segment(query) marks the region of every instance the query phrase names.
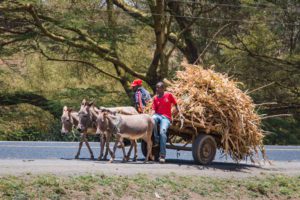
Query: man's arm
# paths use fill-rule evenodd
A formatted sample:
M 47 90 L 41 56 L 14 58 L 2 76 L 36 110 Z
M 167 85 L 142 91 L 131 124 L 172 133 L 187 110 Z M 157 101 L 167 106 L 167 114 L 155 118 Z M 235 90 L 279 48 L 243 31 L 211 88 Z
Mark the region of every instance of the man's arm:
M 175 106 L 176 110 L 174 114 L 177 115 L 178 113 L 181 117 L 182 114 L 179 106 L 177 103 L 173 106 Z
M 151 115 L 154 115 L 156 113 L 155 109 L 156 111 L 155 97 L 153 97 L 152 108 Z
M 178 106 L 176 98 L 172 95 L 174 94 L 170 94 L 170 99 L 172 104 L 175 106 L 176 110 L 174 114 L 176 115 L 179 114 L 181 118 L 182 113 L 181 115 L 181 113 L 179 105 Z
M 178 104 L 175 104 L 176 109 L 178 113 L 181 113 L 180 108 Z
M 136 102 L 137 106 L 136 104 L 137 108 L 137 109 L 139 113 L 143 113 L 143 108 L 142 99 L 142 95 L 140 91 L 137 91 L 137 104 Z

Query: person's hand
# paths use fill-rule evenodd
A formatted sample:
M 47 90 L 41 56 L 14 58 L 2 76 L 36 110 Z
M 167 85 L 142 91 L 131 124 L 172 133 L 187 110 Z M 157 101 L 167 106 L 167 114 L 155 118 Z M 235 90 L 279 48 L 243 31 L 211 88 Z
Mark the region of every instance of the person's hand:
M 174 111 L 174 116 L 177 116 L 179 112 L 177 109 Z
M 143 110 L 139 107 L 138 106 L 137 110 L 139 113 L 143 113 Z

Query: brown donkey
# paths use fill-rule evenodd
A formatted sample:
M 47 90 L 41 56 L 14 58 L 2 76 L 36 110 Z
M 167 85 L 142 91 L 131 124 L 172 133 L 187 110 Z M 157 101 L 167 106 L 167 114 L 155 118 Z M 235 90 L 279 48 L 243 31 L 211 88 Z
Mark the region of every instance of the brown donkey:
M 92 112 L 98 114 L 105 111 L 115 115 L 117 113 L 127 115 L 134 115 L 139 114 L 135 108 L 130 106 L 126 106 L 128 107 L 100 107 L 99 109 L 95 107 L 94 108 L 95 112 Z M 108 145 L 112 136 L 109 132 L 105 131 L 99 135 L 103 135 L 103 143 L 101 147 L 101 152 L 104 152 L 103 151 L 105 142 L 106 144 L 106 150 L 104 156 L 105 161 L 107 159 L 108 151 L 110 150 Z M 128 161 L 130 158 L 131 152 L 134 147 L 134 156 L 132 160 L 135 161 L 137 160 L 137 141 L 135 140 L 130 140 L 131 144 L 131 145 L 127 154 L 125 158 L 124 156 L 124 161 Z M 121 141 L 120 140 L 121 147 L 124 153 L 124 143 Z M 102 155 L 101 153 L 99 154 Z
M 99 113 L 97 119 L 97 133 L 105 132 L 109 132 L 108 136 L 114 134 L 117 138 L 114 147 L 113 152 L 109 149 L 110 155 L 111 153 L 111 158 L 110 163 L 114 160 L 115 156 L 115 152 L 119 141 L 122 141 L 123 138 L 127 138 L 131 140 L 136 140 L 141 138 L 147 143 L 147 147 L 148 151 L 145 160 L 146 163 L 149 159 L 153 160 L 152 151 L 152 141 L 151 139 L 152 135 L 152 131 L 154 127 L 155 123 L 151 116 L 146 114 L 131 115 L 127 115 L 113 114 L 109 112 L 105 111 Z M 123 151 L 124 159 L 126 159 L 126 155 L 124 149 Z

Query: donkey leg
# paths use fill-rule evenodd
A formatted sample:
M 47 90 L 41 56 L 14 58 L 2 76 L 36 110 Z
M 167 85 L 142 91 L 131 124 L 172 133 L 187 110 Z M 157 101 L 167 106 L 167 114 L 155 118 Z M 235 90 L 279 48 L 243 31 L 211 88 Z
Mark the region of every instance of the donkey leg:
M 152 160 L 152 140 L 151 139 L 147 141 L 147 155 L 145 159 L 145 162 L 148 162 L 149 158 Z
M 107 134 L 107 138 L 106 145 L 107 150 L 110 154 L 111 158 L 109 161 L 110 163 L 114 161 L 115 157 L 115 151 L 112 151 L 109 146 L 109 142 L 111 137 L 111 134 Z M 116 144 L 115 145 L 116 147 Z
M 94 160 L 94 156 L 91 148 L 86 137 L 84 137 L 85 143 L 89 151 L 91 157 L 89 158 L 92 160 Z
M 120 141 L 123 153 L 123 162 L 125 162 L 129 160 L 129 156 L 128 159 L 126 155 L 125 146 L 123 140 L 122 136 L 121 138 L 120 136 L 119 141 Z
M 131 152 L 133 148 L 133 141 L 135 140 L 131 140 L 131 145 L 126 156 L 126 158 L 127 162 L 130 158 Z
M 152 154 L 152 138 L 151 140 L 152 134 L 152 129 L 148 128 L 148 130 L 146 134 L 148 135 L 146 135 L 147 141 L 146 140 L 147 144 L 147 157 L 145 158 L 145 162 L 148 162 L 149 158 L 152 160 L 154 160 L 154 158 Z
M 105 142 L 107 145 L 105 150 L 104 159 L 105 160 L 107 160 L 107 157 L 110 149 L 109 148 L 109 141 L 105 141 Z M 108 147 L 107 148 L 107 146 L 108 146 Z
M 134 140 L 133 141 L 134 145 L 133 143 L 134 149 L 134 156 L 133 161 L 136 161 L 137 159 L 137 142 L 138 141 Z
M 104 143 L 105 149 L 104 158 L 102 159 L 107 160 L 108 153 L 110 153 L 111 156 L 111 153 L 109 152 L 110 148 L 109 147 L 110 137 L 109 137 L 107 132 L 105 132 L 103 138 L 104 136 Z
M 109 163 L 112 163 L 114 161 L 115 157 L 115 153 L 117 148 L 118 142 L 119 141 L 115 141 L 114 148 L 113 146 L 113 151 L 111 155 L 111 159 L 110 159 Z
M 104 147 L 105 143 L 104 138 L 105 140 L 103 132 L 101 135 L 100 133 L 100 153 L 98 159 L 99 160 L 101 160 L 103 156 Z
M 75 154 L 75 159 L 78 159 L 80 154 L 83 143 L 83 134 L 81 134 L 80 139 L 79 146 L 76 156 Z

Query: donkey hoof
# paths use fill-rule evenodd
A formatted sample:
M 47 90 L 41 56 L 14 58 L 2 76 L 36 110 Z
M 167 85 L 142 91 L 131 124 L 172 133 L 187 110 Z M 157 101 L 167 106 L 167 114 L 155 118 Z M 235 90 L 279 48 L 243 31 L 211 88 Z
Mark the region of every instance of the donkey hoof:
M 90 160 L 94 160 L 94 159 L 93 155 L 90 159 Z
M 96 160 L 101 161 L 102 157 L 98 157 L 98 159 Z
M 75 159 L 79 159 L 79 155 L 77 155 L 76 154 Z
M 122 159 L 125 161 L 129 161 L 130 159 L 129 155 L 128 157 L 127 155 L 126 157 Z

